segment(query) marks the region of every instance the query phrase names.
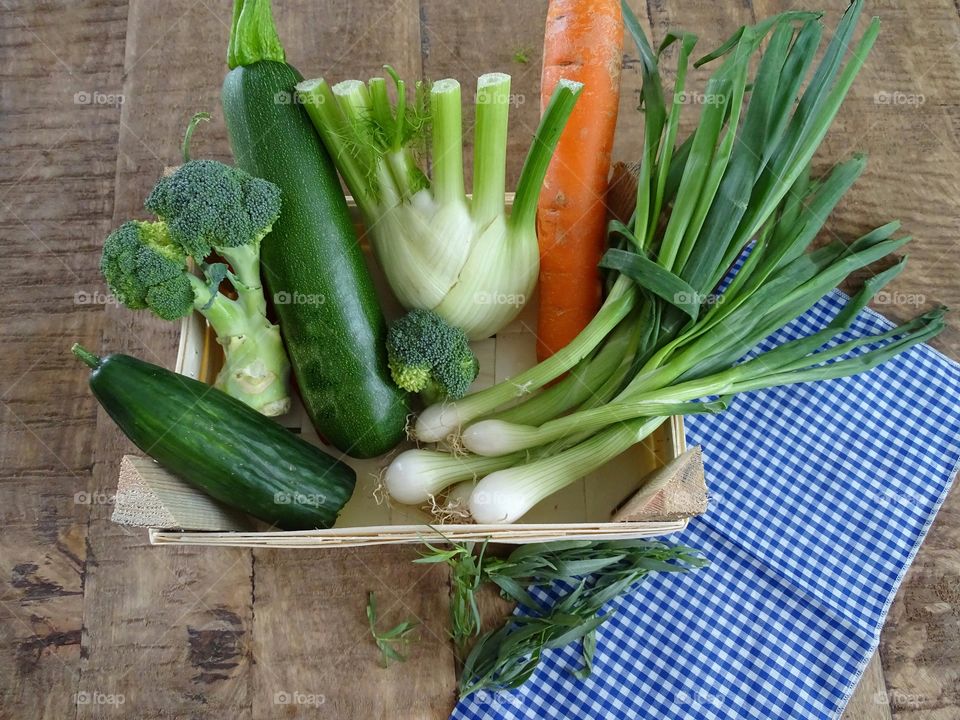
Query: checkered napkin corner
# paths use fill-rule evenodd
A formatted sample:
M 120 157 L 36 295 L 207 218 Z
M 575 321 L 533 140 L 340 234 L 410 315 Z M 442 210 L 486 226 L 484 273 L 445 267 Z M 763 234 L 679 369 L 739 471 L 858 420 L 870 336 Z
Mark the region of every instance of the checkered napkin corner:
M 581 682 L 572 673 L 582 663 L 578 645 L 546 652 L 540 668 L 525 686 L 511 693 L 477 693 L 461 702 L 452 713 L 456 719 L 633 718 L 727 720 L 744 718 L 809 720 L 839 717 L 876 646 L 888 608 L 960 466 L 960 367 L 927 346 L 918 346 L 866 374 L 850 378 L 771 389 L 738 397 L 724 414 L 688 417 L 688 441 L 701 444 L 713 503 L 705 516 L 693 520 L 683 534 L 671 539 L 702 550 L 712 565 L 696 572 L 654 575 L 606 609 L 616 611 L 599 630 L 593 675 Z M 826 326 L 847 299 L 837 291 L 765 342 L 764 349 L 812 333 Z M 890 329 L 889 321 L 867 309 L 842 340 Z

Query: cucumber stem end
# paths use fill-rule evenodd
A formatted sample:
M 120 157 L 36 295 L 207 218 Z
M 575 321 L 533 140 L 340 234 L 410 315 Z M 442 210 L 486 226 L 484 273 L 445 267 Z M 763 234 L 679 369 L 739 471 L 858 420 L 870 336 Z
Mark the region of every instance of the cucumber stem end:
M 72 353 L 89 367 L 92 369 L 100 368 L 101 362 L 100 358 L 86 349 L 78 343 L 75 343 L 71 348 Z

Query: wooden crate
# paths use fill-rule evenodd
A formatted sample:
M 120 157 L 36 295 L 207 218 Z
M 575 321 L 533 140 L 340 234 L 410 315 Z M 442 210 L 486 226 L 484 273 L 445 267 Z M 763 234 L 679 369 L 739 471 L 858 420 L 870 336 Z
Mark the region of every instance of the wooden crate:
M 682 417 L 674 417 L 644 442 L 637 445 L 596 472 L 542 501 L 517 523 L 510 525 L 455 524 L 436 525 L 427 509 L 386 502 L 378 490 L 380 470 L 391 457 L 409 446 L 402 446 L 383 458 L 360 460 L 343 457 L 357 472 L 357 488 L 333 528 L 325 530 L 250 532 L 192 532 L 151 528 L 150 541 L 156 544 L 289 547 L 346 546 L 381 544 L 412 543 L 439 539 L 438 531 L 452 540 L 478 540 L 489 538 L 494 542 L 519 543 L 578 538 L 633 538 L 659 536 L 684 529 L 687 519 L 662 522 L 611 522 L 611 513 L 635 492 L 648 474 L 686 451 Z M 516 320 L 494 338 L 473 344 L 482 369 L 473 388 L 481 388 L 519 373 L 535 362 L 535 340 L 530 328 L 535 328 L 536 300 L 534 296 Z M 202 317 L 195 313 L 183 320 L 175 371 L 205 382 L 212 383 L 222 362 L 222 351 Z M 322 444 L 299 401 L 295 396 L 291 412 L 276 420 L 305 439 L 340 457 L 341 453 Z M 368 244 L 363 242 L 365 254 L 387 317 L 394 317 L 401 313 L 372 257 Z M 359 217 L 351 205 L 363 239 Z

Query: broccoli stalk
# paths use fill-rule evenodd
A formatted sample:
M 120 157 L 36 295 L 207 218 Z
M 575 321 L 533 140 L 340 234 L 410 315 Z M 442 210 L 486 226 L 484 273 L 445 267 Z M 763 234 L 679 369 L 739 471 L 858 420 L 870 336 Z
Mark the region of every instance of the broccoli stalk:
M 225 360 L 214 386 L 269 416 L 284 414 L 289 408 L 289 363 L 278 328 L 266 318 L 267 305 L 260 277 L 260 246 L 280 212 L 279 188 L 217 161 L 197 160 L 188 162 L 158 182 L 144 205 L 159 218 L 159 222 L 129 221 L 115 231 L 105 240 L 101 268 L 110 289 L 120 302 L 131 309 L 149 309 L 165 320 L 175 320 L 195 309 L 205 316 L 224 351 Z M 226 280 L 238 296 L 234 300 L 219 290 Z M 190 258 L 204 273 L 204 280 L 190 271 Z M 228 263 L 212 261 L 214 254 Z
M 448 323 L 437 313 L 427 310 L 415 309 L 392 324 L 388 332 L 387 342 L 388 364 L 394 381 L 400 388 L 417 393 L 429 404 L 447 399 L 454 400 L 463 397 L 478 374 L 479 365 L 463 330 Z

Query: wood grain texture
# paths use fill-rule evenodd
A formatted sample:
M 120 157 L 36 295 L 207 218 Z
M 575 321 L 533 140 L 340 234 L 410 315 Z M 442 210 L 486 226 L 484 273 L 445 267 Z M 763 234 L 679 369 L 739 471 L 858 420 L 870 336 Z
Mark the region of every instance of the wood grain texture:
M 185 120 L 197 110 L 212 110 L 215 118 L 195 135 L 193 154 L 227 160 L 230 156 L 218 103 L 229 17 L 227 2 L 124 0 L 3 0 L 0 16 L 0 229 L 7 274 L 0 291 L 0 335 L 6 354 L 0 373 L 0 718 L 147 718 L 445 717 L 455 701 L 455 662 L 445 633 L 447 576 L 444 568 L 411 566 L 412 548 L 306 551 L 149 547 L 144 533 L 112 525 L 110 498 L 120 457 L 132 449 L 87 394 L 85 372 L 65 352 L 74 339 L 98 350 L 125 351 L 168 366 L 175 355 L 177 327 L 109 303 L 97 269 L 101 239 L 115 223 L 142 214 L 142 200 L 164 166 L 175 162 Z M 915 237 L 909 265 L 877 309 L 898 320 L 936 302 L 960 307 L 957 244 L 960 189 L 960 17 L 954 0 L 875 0 L 867 8 L 885 21 L 880 40 L 824 146 L 819 168 L 860 148 L 873 158 L 865 175 L 830 220 L 827 236 L 851 237 L 896 216 Z M 508 186 L 514 184 L 536 122 L 545 1 L 378 0 L 365 3 L 275 0 L 276 18 L 290 60 L 305 76 L 369 77 L 388 61 L 407 77 L 458 77 L 469 100 L 476 75 L 497 69 L 514 75 Z M 881 645 L 844 717 L 848 719 L 946 720 L 960 716 L 960 501 L 954 493 L 947 501 L 892 607 Z M 698 31 L 703 49 L 715 45 L 743 23 L 797 5 L 791 0 L 631 0 L 631 6 L 657 41 L 678 25 Z M 380 670 L 363 611 L 370 589 L 377 593 L 384 628 L 409 617 L 423 622 L 408 663 Z M 644 119 L 636 110 L 641 77 L 635 52 L 627 43 L 615 160 L 638 156 Z M 955 312 L 935 346 L 960 357 L 960 320 Z M 489 622 L 508 607 L 491 593 L 481 604 Z M 826 18 L 832 28 L 847 0 L 828 0 Z
M 889 702 L 890 698 L 887 691 L 879 653 L 875 653 L 871 659 L 857 687 L 856 691 L 847 706 L 843 714 L 843 720 L 890 720 L 892 716 Z
M 120 713 L 142 718 L 208 716 L 251 718 L 249 709 L 252 557 L 242 550 L 211 551 L 201 547 L 166 553 L 148 545 L 142 532 L 110 522 L 111 508 L 95 506 L 89 520 L 83 647 L 79 685 L 95 701 L 99 694 L 125 699 Z M 123 104 L 116 156 L 113 227 L 130 217 L 146 217 L 142 202 L 164 167 L 179 162 L 179 144 L 186 121 L 196 110 L 217 110 L 219 85 L 213 80 L 224 63 L 220 48 L 228 30 L 204 5 L 183 0 L 169 3 L 130 2 L 123 65 Z M 178 326 L 112 304 L 106 308 L 103 335 L 97 349 L 103 352 L 125 352 L 168 366 L 174 361 Z M 135 450 L 102 411 L 97 416 L 93 486 L 108 487 L 117 474 L 121 456 Z M 228 158 L 222 121 L 214 121 L 197 133 L 194 154 Z M 77 717 L 95 719 L 106 714 L 97 701 L 77 706 Z
M 363 708 L 362 717 L 384 717 L 399 708 L 436 715 L 446 712 L 452 704 L 452 682 L 441 673 L 427 673 L 422 683 L 404 685 L 381 674 L 358 686 L 353 663 L 317 663 L 316 657 L 339 658 L 346 650 L 346 635 L 330 632 L 330 628 L 348 628 L 353 645 L 373 647 L 362 632 L 366 589 L 380 589 L 385 610 L 402 601 L 413 605 L 416 617 L 443 618 L 446 594 L 429 591 L 411 601 L 402 594 L 411 587 L 408 551 L 376 550 L 346 555 L 334 553 L 268 554 L 262 563 L 251 550 L 201 549 L 171 553 L 147 545 L 143 534 L 112 526 L 105 515 L 96 518 L 97 556 L 109 556 L 88 571 L 88 582 L 98 597 L 87 625 L 90 652 L 82 667 L 84 684 L 123 696 L 140 718 L 166 717 L 172 710 L 188 716 L 254 718 L 307 716 L 327 697 L 333 706 Z M 202 3 L 166 3 L 159 14 L 154 2 L 131 2 L 123 90 L 133 99 L 126 106 L 119 140 L 115 221 L 141 213 L 142 199 L 165 165 L 177 162 L 176 148 L 185 122 L 195 110 L 210 109 L 215 118 L 195 136 L 193 155 L 228 159 L 229 151 L 218 105 L 228 27 Z M 360 12 L 337 3 L 277 2 L 276 17 L 289 58 L 306 74 L 376 73 L 384 56 L 391 57 L 401 74 L 419 76 L 419 46 L 405 42 L 418 28 L 416 7 L 404 2 Z M 177 327 L 118 309 L 103 344 L 110 349 L 125 348 L 167 364 L 172 361 Z M 99 472 L 113 476 L 123 440 L 102 415 Z M 331 575 L 344 578 L 364 562 L 376 570 L 366 573 L 363 585 L 347 585 L 353 592 L 330 596 Z M 419 647 L 426 657 L 448 652 L 446 638 L 434 629 Z M 116 667 L 149 669 L 156 683 L 144 684 L 138 671 L 117 673 Z M 265 572 L 258 604 L 256 568 Z M 163 605 L 150 614 L 146 606 L 161 596 Z M 345 28 L 366 28 L 364 33 L 341 32 Z M 200 45 L 198 52 L 169 53 Z
M 78 690 L 85 584 L 87 516 L 109 498 L 91 485 L 90 471 L 95 441 L 93 426 L 95 414 L 83 377 L 68 353 L 74 339 L 97 346 L 104 317 L 97 267 L 100 239 L 111 222 L 120 81 L 126 21 L 125 2 L 102 2 L 93 4 L 5 2 L 0 17 L 0 65 L 3 69 L 0 121 L 0 220 L 5 276 L 0 292 L 0 336 L 4 349 L 0 393 L 0 716 L 13 717 L 12 707 L 46 718 L 74 716 L 74 695 Z
M 111 517 L 114 523 L 141 528 L 170 528 L 215 531 L 251 531 L 255 525 L 248 517 L 223 505 L 204 493 L 199 493 L 182 479 L 166 470 L 151 458 L 124 454 L 119 467 L 119 477 Z

